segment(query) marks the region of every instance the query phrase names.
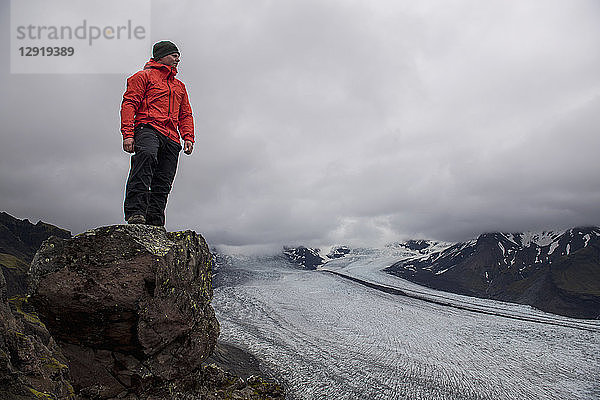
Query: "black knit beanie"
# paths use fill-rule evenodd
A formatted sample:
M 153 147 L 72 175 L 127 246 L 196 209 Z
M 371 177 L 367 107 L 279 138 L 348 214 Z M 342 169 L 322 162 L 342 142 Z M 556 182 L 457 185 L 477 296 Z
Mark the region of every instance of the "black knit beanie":
M 169 41 L 161 41 L 154 44 L 153 49 L 153 60 L 157 60 L 165 56 L 175 53 L 180 53 L 178 49 L 175 44 Z

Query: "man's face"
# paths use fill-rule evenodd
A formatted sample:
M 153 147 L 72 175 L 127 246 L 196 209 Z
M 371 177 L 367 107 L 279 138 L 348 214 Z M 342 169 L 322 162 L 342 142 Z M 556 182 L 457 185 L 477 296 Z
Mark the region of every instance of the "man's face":
M 162 64 L 169 66 L 177 67 L 179 60 L 180 56 L 179 53 L 173 53 L 171 54 L 163 57 L 157 60 L 156 61 Z

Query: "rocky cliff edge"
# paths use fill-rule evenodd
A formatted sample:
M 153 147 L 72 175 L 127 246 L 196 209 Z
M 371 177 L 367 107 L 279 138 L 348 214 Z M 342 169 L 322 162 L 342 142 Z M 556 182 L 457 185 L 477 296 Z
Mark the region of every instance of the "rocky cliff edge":
M 43 243 L 33 259 L 29 273 L 28 296 L 6 298 L 6 284 L 2 285 L 3 300 L 0 311 L 8 317 L 0 326 L 4 340 L 0 342 L 1 387 L 14 393 L 12 398 L 81 399 L 278 399 L 283 397 L 280 387 L 254 377 L 243 380 L 212 365 L 201 365 L 214 350 L 219 332 L 219 325 L 210 302 L 212 297 L 212 256 L 204 239 L 193 231 L 167 232 L 162 228 L 140 225 L 116 225 L 94 229 L 69 239 L 51 237 Z M 32 367 L 24 371 L 23 366 L 29 361 Z

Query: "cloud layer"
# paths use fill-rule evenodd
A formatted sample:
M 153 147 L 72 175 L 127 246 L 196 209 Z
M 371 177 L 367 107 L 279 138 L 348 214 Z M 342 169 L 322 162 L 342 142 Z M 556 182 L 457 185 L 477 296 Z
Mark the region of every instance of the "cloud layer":
M 371 4 L 355 1 L 229 1 L 152 3 L 152 40 L 171 39 L 183 50 L 179 77 L 187 84 L 196 121 L 198 141 L 194 155 L 182 158 L 168 208 L 168 229 L 191 228 L 203 233 L 212 244 L 238 245 L 323 244 L 372 244 L 412 237 L 459 240 L 490 230 L 516 231 L 600 224 L 600 187 L 598 183 L 600 128 L 600 7 L 595 0 L 555 1 L 380 1 Z M 120 223 L 124 182 L 128 168 L 128 156 L 120 150 L 118 113 L 126 75 L 10 75 L 6 63 L 1 72 L 3 95 L 0 102 L 3 125 L 0 178 L 2 208 L 18 216 L 48 221 L 78 232 L 97 225 Z M 4 26 L 9 25 L 6 3 L 2 15 Z

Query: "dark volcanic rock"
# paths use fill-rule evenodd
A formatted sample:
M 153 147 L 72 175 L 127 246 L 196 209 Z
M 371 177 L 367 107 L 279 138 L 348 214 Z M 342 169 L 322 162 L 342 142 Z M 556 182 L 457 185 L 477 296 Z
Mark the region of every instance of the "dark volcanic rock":
M 34 399 L 38 398 L 59 399 L 74 399 L 74 392 L 69 380 L 69 370 L 66 359 L 44 325 L 30 306 L 25 297 L 6 298 L 6 283 L 2 272 L 0 272 L 0 399 L 5 400 Z
M 431 244 L 432 243 L 426 240 L 409 240 L 404 244 L 406 248 L 417 251 L 421 252 L 426 249 L 430 247 Z
M 327 256 L 328 258 L 332 259 L 341 258 L 347 255 L 351 252 L 350 248 L 346 246 L 338 246 L 334 248 L 333 248 Z
M 219 331 L 219 326 L 210 303 L 212 296 L 211 270 L 212 259 L 205 241 L 192 231 L 168 233 L 162 228 L 139 225 L 119 225 L 94 229 L 68 240 L 52 237 L 44 243 L 33 260 L 30 272 L 30 291 L 32 301 L 51 334 L 57 340 L 69 362 L 75 389 L 82 398 L 96 398 L 103 399 L 122 396 L 150 394 L 160 388 L 170 391 L 181 391 L 198 384 L 193 379 L 201 370 L 201 364 L 213 351 Z
M 293 263 L 301 266 L 307 269 L 315 269 L 324 263 L 324 259 L 319 255 L 320 249 L 314 249 L 301 246 L 296 248 L 288 247 L 284 247 L 283 252 L 286 257 Z
M 198 380 L 204 384 L 195 390 L 201 397 L 189 397 L 190 400 L 219 400 L 223 399 L 250 400 L 283 400 L 285 397 L 282 388 L 277 384 L 269 382 L 258 376 L 251 376 L 246 379 L 243 379 L 212 364 L 203 368 Z
M 26 275 L 33 257 L 43 241 L 51 236 L 55 236 L 63 238 L 71 238 L 70 232 L 49 224 L 39 221 L 35 225 L 31 223 L 27 219 L 21 220 L 13 217 L 5 212 L 0 212 L 0 267 L 6 281 L 6 288 L 8 297 L 21 296 L 25 294 L 27 289 Z

